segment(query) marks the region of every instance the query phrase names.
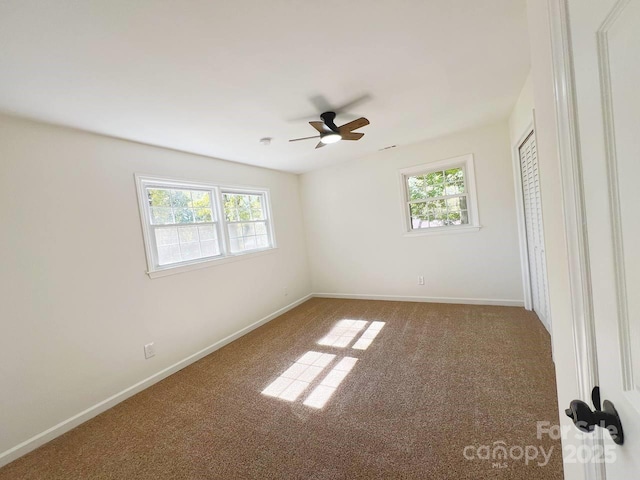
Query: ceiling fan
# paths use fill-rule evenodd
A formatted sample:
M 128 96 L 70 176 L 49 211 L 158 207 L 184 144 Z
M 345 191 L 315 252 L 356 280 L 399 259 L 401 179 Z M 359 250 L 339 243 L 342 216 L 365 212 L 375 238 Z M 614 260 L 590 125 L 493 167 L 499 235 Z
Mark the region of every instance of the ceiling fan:
M 329 111 L 320 115 L 322 121 L 310 121 L 309 124 L 319 132 L 319 135 L 288 140 L 291 142 L 317 138 L 321 139 L 315 148 L 321 148 L 328 144 L 335 143 L 342 140 L 349 140 L 353 141 L 358 140 L 364 136 L 364 133 L 352 132 L 355 130 L 370 124 L 366 118 L 362 117 L 348 123 L 339 127 L 335 125 L 334 121 L 337 113 Z

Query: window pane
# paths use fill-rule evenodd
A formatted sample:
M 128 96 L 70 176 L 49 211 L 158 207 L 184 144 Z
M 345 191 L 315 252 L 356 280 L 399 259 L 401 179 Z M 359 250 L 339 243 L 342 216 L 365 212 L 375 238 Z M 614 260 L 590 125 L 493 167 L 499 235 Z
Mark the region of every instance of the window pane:
M 147 188 L 147 194 L 149 201 L 149 205 L 152 207 L 171 207 L 170 191 L 166 189 L 157 189 Z
M 253 223 L 243 223 L 242 226 L 242 236 L 251 236 L 255 235 L 255 228 Z
M 175 223 L 194 223 L 194 213 L 192 209 L 184 208 L 174 208 Z
M 201 241 L 217 240 L 217 234 L 216 229 L 214 225 L 204 225 L 202 226 L 198 226 L 198 230 L 199 236 Z
M 454 225 L 468 224 L 467 200 L 465 196 L 456 196 L 447 198 L 409 204 L 412 229 L 416 229 Z
M 264 248 L 269 247 L 269 239 L 267 235 L 259 235 L 255 238 L 257 238 L 257 247 L 260 248 Z
M 224 206 L 225 216 L 228 221 L 235 221 L 239 220 L 238 209 L 238 197 L 234 195 L 225 194 L 223 197 L 224 201 Z
M 450 211 L 460 210 L 460 197 L 454 197 L 452 198 L 447 198 L 446 200 L 446 204 L 448 208 L 449 212 Z
M 235 253 L 268 247 L 270 244 L 269 237 L 267 233 L 266 223 L 262 222 L 245 222 L 227 225 L 229 233 L 231 253 Z
M 220 255 L 220 252 L 218 244 L 216 241 L 202 241 L 200 245 L 201 245 L 201 252 L 203 257 L 207 257 Z
M 180 244 L 199 242 L 198 227 L 192 226 L 194 227 L 182 227 L 178 228 Z
M 427 203 L 415 203 L 410 205 L 410 211 L 412 228 L 416 229 L 421 228 L 428 228 Z
M 171 190 L 171 196 L 172 206 L 175 208 L 188 208 L 192 206 L 191 191 L 189 190 Z
M 228 221 L 251 220 L 251 212 L 250 195 L 226 193 L 223 195 L 224 199 L 225 215 Z
M 428 220 L 420 218 L 416 218 L 412 217 L 411 221 L 413 229 L 428 228 L 429 224 Z
M 443 184 L 444 182 L 444 172 L 440 171 L 436 171 L 438 172 L 432 172 L 427 174 L 426 177 L 426 182 L 427 186 L 439 186 Z
M 207 191 L 192 191 L 191 194 L 193 207 L 197 208 L 198 207 L 205 207 L 211 208 L 211 202 L 210 193 Z
M 175 223 L 180 224 L 210 222 L 214 220 L 214 216 L 211 195 L 209 191 L 199 190 L 156 188 L 147 188 L 147 194 L 149 201 L 150 209 L 151 223 L 156 225 L 169 224 Z
M 459 183 L 463 182 L 464 178 L 463 169 L 460 167 L 456 168 L 450 169 L 444 172 L 445 178 L 445 183 L 448 184 Z
M 213 218 L 212 210 L 209 208 L 195 208 L 194 211 L 195 217 L 195 221 L 199 223 L 204 222 L 211 222 Z
M 165 265 L 199 258 L 206 256 L 218 255 L 220 252 L 214 226 L 210 225 L 195 227 L 197 226 L 182 227 L 163 227 L 155 229 L 156 242 L 158 249 L 158 261 L 159 265 Z M 200 242 L 200 232 L 207 242 L 206 248 L 201 251 Z
M 442 210 L 446 208 L 445 200 L 444 199 L 440 199 L 438 200 L 434 200 L 427 203 L 427 209 L 430 211 Z
M 236 253 L 240 252 L 244 250 L 244 241 L 241 237 L 239 238 L 231 238 L 230 241 L 230 249 L 232 253 Z
M 444 196 L 445 194 L 445 188 L 442 184 L 439 184 L 435 185 L 428 185 L 426 188 L 426 193 L 427 197 L 431 198 Z
M 264 204 L 264 199 L 263 195 L 253 195 L 237 193 L 227 193 L 223 194 L 224 200 L 225 216 L 228 221 L 238 221 L 259 220 L 266 219 Z
M 455 195 L 461 193 L 463 193 L 464 189 L 458 184 L 450 184 L 452 185 L 447 185 L 445 188 L 445 195 Z
M 242 195 L 238 197 L 238 214 L 240 220 L 251 220 L 251 210 L 250 205 L 249 196 Z
M 175 245 L 165 246 L 158 246 L 158 263 L 160 266 L 175 263 L 182 261 L 179 245 Z
M 446 223 L 448 225 L 458 225 L 461 223 L 460 220 L 460 212 L 449 212 L 448 215 Z
M 158 264 L 162 266 L 207 257 L 216 256 L 221 254 L 217 233 L 216 229 L 214 225 L 195 225 L 191 226 L 171 227 L 161 227 L 155 229 L 156 242 L 158 249 Z
M 178 238 L 178 233 L 176 227 L 167 227 L 163 228 L 156 228 L 155 231 L 156 244 L 159 246 L 177 245 L 179 243 Z
M 172 210 L 170 207 L 150 207 L 151 219 L 151 223 L 155 225 L 168 224 L 174 223 L 174 218 Z
M 257 244 L 256 237 L 254 236 L 249 236 L 244 238 L 244 249 L 246 250 L 255 249 L 257 248 Z
M 194 242 L 192 243 L 181 244 L 180 248 L 181 250 L 183 260 L 187 261 L 188 260 L 192 260 L 202 258 L 202 255 L 200 250 L 200 246 L 199 242 Z
M 265 222 L 256 222 L 255 225 L 255 231 L 257 235 L 267 235 L 267 227 Z
M 426 180 L 424 176 L 416 176 L 412 177 L 407 177 L 407 189 L 408 187 L 409 200 L 419 200 L 425 198 L 427 194 L 425 187 L 426 187 Z
M 410 211 L 411 217 L 420 218 L 426 219 L 427 211 L 427 204 L 423 203 L 413 203 L 415 204 L 410 204 Z
M 229 224 L 228 227 L 229 237 L 231 238 L 235 238 L 242 237 L 242 228 L 241 224 Z
M 443 220 L 446 216 L 446 210 L 434 210 L 429 212 L 429 218 L 435 221 Z
M 254 195 L 250 197 L 250 202 L 251 218 L 254 220 L 261 220 L 265 218 L 264 214 L 262 196 Z

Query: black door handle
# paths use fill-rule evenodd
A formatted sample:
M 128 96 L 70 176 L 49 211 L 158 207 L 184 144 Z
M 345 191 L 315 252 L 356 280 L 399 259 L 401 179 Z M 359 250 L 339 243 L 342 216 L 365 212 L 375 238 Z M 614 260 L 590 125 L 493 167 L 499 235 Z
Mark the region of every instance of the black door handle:
M 599 387 L 595 386 L 592 392 L 592 400 L 596 409 L 593 412 L 587 403 L 579 400 L 573 400 L 570 404 L 570 408 L 565 410 L 565 414 L 572 419 L 577 428 L 581 431 L 588 433 L 593 431 L 597 425 L 608 430 L 614 442 L 619 445 L 624 444 L 624 437 L 620 418 L 613 404 L 607 400 L 604 401 L 603 408 L 600 407 L 600 398 Z

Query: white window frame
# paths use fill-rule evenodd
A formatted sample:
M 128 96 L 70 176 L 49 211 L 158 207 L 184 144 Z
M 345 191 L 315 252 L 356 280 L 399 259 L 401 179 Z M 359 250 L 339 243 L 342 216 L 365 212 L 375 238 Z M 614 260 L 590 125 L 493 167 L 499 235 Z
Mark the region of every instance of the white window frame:
M 268 188 L 260 188 L 252 186 L 225 185 L 149 175 L 135 174 L 135 179 L 147 264 L 147 274 L 152 278 L 169 275 L 255 257 L 275 252 L 277 247 L 271 209 L 270 192 Z M 176 188 L 209 190 L 211 194 L 212 208 L 215 218 L 215 222 L 219 242 L 220 254 L 216 256 L 196 259 L 160 266 L 157 261 L 157 252 L 146 192 L 146 188 L 156 186 L 162 188 Z M 270 246 L 231 254 L 229 234 L 224 210 L 223 193 L 238 193 L 252 195 L 262 195 L 264 202 L 265 220 L 270 241 Z
M 481 227 L 479 220 L 476 189 L 475 174 L 473 154 L 464 155 L 443 160 L 414 166 L 399 170 L 399 177 L 401 197 L 402 219 L 402 229 L 403 235 L 409 237 L 439 234 L 478 232 Z M 464 170 L 465 188 L 467 199 L 467 209 L 469 217 L 469 223 L 464 225 L 451 225 L 418 229 L 413 229 L 411 223 L 410 206 L 407 184 L 408 177 L 417 176 L 458 167 Z
M 223 233 L 226 246 L 226 250 L 230 256 L 246 255 L 260 251 L 272 249 L 275 242 L 271 220 L 271 216 L 269 197 L 267 188 L 258 190 L 249 188 L 239 187 L 218 186 L 218 191 L 221 213 L 223 216 L 220 223 L 224 231 Z M 263 221 L 266 223 L 267 232 L 272 245 L 264 248 L 254 249 L 244 252 L 231 253 L 230 247 L 231 243 L 229 234 L 229 230 L 226 225 L 236 223 L 253 223 Z M 264 212 L 267 218 L 264 220 L 232 221 L 227 221 L 224 215 L 224 193 L 237 194 L 262 195 L 264 199 Z

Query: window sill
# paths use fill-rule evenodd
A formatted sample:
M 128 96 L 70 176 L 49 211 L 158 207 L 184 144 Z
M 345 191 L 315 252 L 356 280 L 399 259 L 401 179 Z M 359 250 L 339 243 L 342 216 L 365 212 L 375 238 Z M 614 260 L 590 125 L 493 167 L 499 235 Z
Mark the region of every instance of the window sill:
M 184 264 L 177 266 L 169 266 L 155 270 L 146 272 L 148 276 L 152 279 L 186 272 L 215 266 L 258 257 L 275 253 L 279 249 L 276 247 L 260 250 L 249 253 L 230 255 L 223 257 L 200 261 L 188 264 Z
M 417 231 L 407 232 L 404 233 L 403 236 L 408 237 L 415 237 L 431 235 L 440 235 L 453 234 L 470 233 L 479 231 L 482 227 L 479 225 L 472 225 L 468 226 L 442 227 L 429 228 Z

